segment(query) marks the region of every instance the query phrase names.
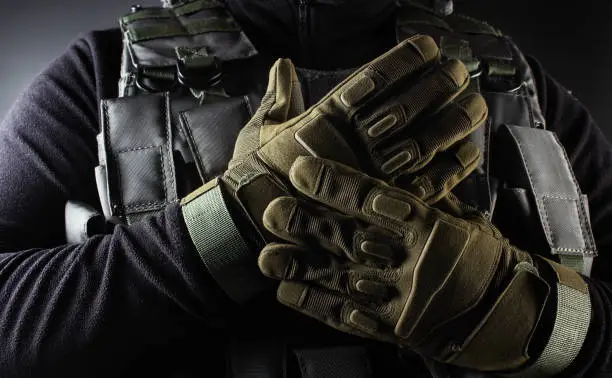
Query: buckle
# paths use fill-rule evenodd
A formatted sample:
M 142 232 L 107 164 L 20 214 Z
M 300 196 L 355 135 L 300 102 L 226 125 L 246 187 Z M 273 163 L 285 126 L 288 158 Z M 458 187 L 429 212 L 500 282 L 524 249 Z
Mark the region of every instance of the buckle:
M 151 93 L 158 92 L 171 92 L 178 89 L 182 85 L 190 89 L 197 90 L 206 90 L 221 86 L 223 80 L 222 63 L 217 57 L 207 56 L 192 60 L 178 59 L 175 66 L 137 67 L 135 74 L 135 84 L 140 90 Z
M 179 84 L 177 80 L 176 68 L 173 66 L 145 67 L 141 66 L 136 68 L 135 79 L 136 85 L 139 89 L 150 93 L 161 92 L 169 92 L 178 88 Z
M 200 56 L 196 59 L 178 59 L 176 68 L 178 81 L 183 85 L 191 89 L 200 90 L 212 89 L 221 85 L 223 80 L 222 62 L 219 58 L 212 56 Z

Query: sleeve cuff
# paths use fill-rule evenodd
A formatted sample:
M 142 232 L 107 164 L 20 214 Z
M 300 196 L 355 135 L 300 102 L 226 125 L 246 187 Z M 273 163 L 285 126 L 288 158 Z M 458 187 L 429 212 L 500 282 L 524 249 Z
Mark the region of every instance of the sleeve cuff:
M 231 299 L 240 303 L 248 300 L 269 286 L 271 281 L 265 278 L 258 269 L 256 256 L 250 250 L 232 218 L 221 188 L 216 179 L 206 184 L 185 198 L 181 202 L 181 211 L 191 239 L 203 262 L 213 278 Z

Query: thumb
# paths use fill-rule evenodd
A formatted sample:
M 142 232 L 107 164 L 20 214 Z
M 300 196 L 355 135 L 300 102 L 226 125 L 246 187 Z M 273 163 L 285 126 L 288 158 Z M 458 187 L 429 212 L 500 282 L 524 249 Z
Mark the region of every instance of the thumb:
M 278 59 L 270 70 L 268 85 L 259 107 L 239 134 L 235 146 L 233 155 L 228 167 L 232 167 L 240 162 L 241 158 L 252 152 L 254 148 L 264 144 L 276 135 L 278 127 L 273 127 L 283 123 L 304 112 L 304 104 L 299 81 L 293 63 L 288 59 Z
M 301 90 L 301 86 L 291 59 L 278 59 L 270 70 L 268 85 L 260 107 L 257 112 L 262 118 L 262 126 L 274 125 L 282 123 L 304 112 L 304 103 Z

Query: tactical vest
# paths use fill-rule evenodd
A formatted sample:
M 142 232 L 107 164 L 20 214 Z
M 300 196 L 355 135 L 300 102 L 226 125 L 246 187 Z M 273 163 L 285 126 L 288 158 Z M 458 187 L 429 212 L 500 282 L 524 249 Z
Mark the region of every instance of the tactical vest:
M 101 126 L 98 138 L 99 164 L 94 173 L 106 222 L 132 223 L 158 212 L 224 171 L 233 151 L 234 141 L 257 107 L 265 90 L 268 70 L 273 62 L 261 56 L 219 0 L 166 1 L 163 7 L 133 7 L 131 12 L 120 19 L 124 42 L 118 98 L 102 100 L 100 108 Z M 415 34 L 428 34 L 437 41 L 444 59 L 460 59 L 467 65 L 472 78 L 469 90 L 479 91 L 487 101 L 490 113 L 486 124 L 470 136 L 483 152 L 483 157 L 476 171 L 454 191 L 460 198 L 484 212 L 513 244 L 527 251 L 536 251 L 588 275 L 596 249 L 590 225 L 587 198 L 581 193 L 564 150 L 554 133 L 548 130 L 539 104 L 533 75 L 524 57 L 512 41 L 492 26 L 465 16 L 453 14 L 451 1 L 435 1 L 436 10 L 424 5 L 428 0 L 401 2 L 396 15 L 396 34 L 398 42 Z M 374 377 L 360 347 L 323 348 L 295 350 L 303 377 Z M 246 351 L 243 344 L 234 349 L 232 377 L 283 377 L 282 368 L 262 351 L 277 353 L 279 348 L 258 346 Z M 104 222 L 92 210 L 71 202 L 67 207 L 67 236 L 71 241 L 80 242 L 92 233 L 102 232 Z M 318 99 L 348 75 L 349 71 L 332 72 L 298 69 L 298 73 L 309 98 Z M 435 376 L 480 376 L 475 373 L 461 372 L 427 360 L 429 372 Z M 261 358 L 249 357 L 256 348 Z

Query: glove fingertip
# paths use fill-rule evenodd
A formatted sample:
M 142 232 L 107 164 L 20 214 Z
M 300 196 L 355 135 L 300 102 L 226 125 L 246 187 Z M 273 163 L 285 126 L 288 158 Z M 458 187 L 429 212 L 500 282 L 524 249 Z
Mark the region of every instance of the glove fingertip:
M 292 264 L 293 256 L 286 251 L 283 245 L 270 244 L 262 250 L 258 258 L 258 266 L 262 274 L 270 278 L 281 280 L 287 278 L 287 273 Z
M 302 307 L 308 295 L 309 287 L 305 284 L 300 282 L 288 281 L 282 281 L 277 290 L 277 297 L 278 301 L 282 303 L 291 307 L 295 307 L 299 308 Z
M 403 42 L 400 46 L 407 44 L 411 45 L 419 53 L 425 63 L 426 62 L 433 61 L 438 59 L 440 55 L 440 51 L 435 41 L 431 36 L 425 35 L 418 35 Z
M 297 200 L 292 197 L 279 197 L 270 202 L 264 211 L 263 218 L 263 225 L 271 232 L 282 232 L 286 231 L 290 222 L 295 209 L 297 206 Z
M 318 188 L 321 174 L 325 166 L 320 159 L 310 156 L 300 156 L 295 161 L 290 169 L 289 175 L 291 183 L 300 191 L 306 194 L 315 194 Z

